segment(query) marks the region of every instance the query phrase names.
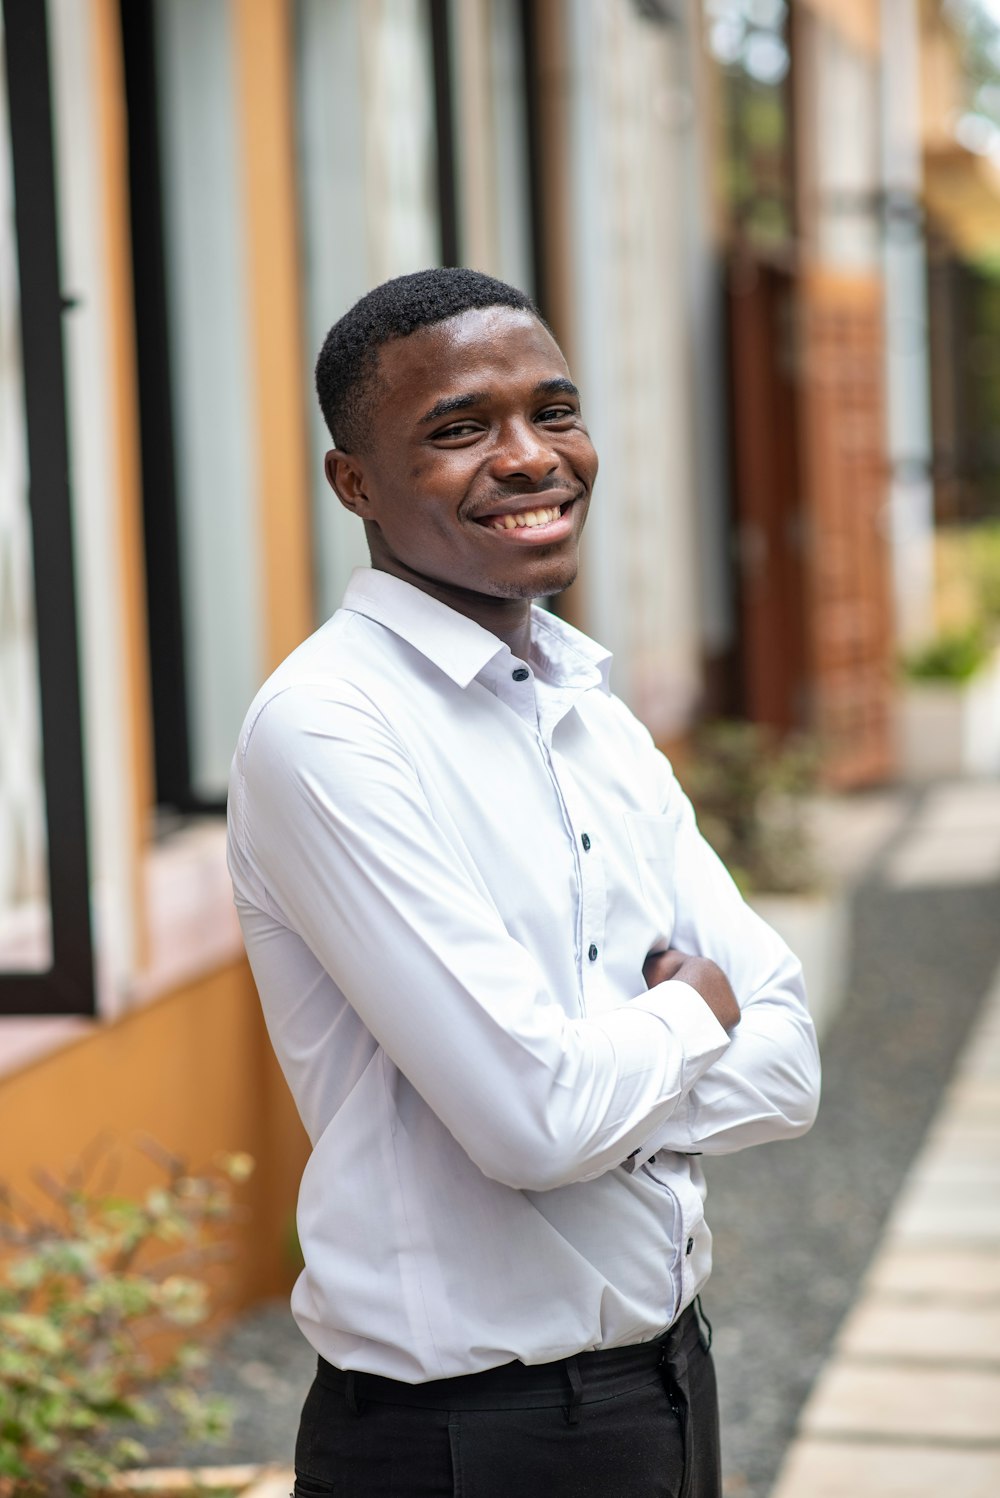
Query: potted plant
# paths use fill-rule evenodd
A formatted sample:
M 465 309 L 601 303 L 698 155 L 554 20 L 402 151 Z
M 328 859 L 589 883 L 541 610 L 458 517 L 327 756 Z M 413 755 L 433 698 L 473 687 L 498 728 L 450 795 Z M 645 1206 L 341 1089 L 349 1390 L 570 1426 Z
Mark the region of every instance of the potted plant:
M 137 1200 L 114 1191 L 115 1157 L 102 1145 L 93 1149 L 64 1181 L 38 1173 L 40 1207 L 22 1202 L 0 1187 L 0 1495 L 4 1498 L 58 1498 L 123 1489 L 175 1494 L 209 1488 L 242 1491 L 259 1473 L 257 1468 L 206 1474 L 129 1472 L 146 1458 L 136 1430 L 156 1423 L 164 1401 L 182 1416 L 193 1437 L 204 1440 L 225 1434 L 228 1413 L 222 1400 L 198 1392 L 195 1380 L 205 1357 L 188 1335 L 209 1314 L 209 1286 L 195 1271 L 225 1250 L 219 1231 L 233 1211 L 233 1185 L 247 1177 L 253 1164 L 245 1154 L 220 1157 L 211 1169 L 193 1174 L 181 1161 L 150 1145 L 146 1152 L 156 1161 L 159 1179 Z
M 942 631 L 903 660 L 905 686 L 901 696 L 899 718 L 900 770 L 905 779 L 915 781 L 966 775 L 983 775 L 1000 772 L 1000 651 L 993 646 L 987 626 L 982 622 Z
M 904 683 L 899 702 L 898 731 L 900 770 L 906 780 L 921 781 L 944 776 L 992 774 L 1000 773 L 1000 519 L 943 527 L 935 537 L 935 613 L 939 631 L 902 661 Z
M 765 726 L 733 719 L 705 724 L 696 732 L 683 778 L 697 813 L 701 830 L 726 864 L 750 905 L 778 932 L 802 962 L 810 1008 L 818 1030 L 823 1033 L 843 996 L 849 941 L 848 906 L 842 890 L 832 888 L 822 876 L 810 824 L 811 799 L 817 790 L 819 756 L 815 745 L 799 736 L 782 741 Z

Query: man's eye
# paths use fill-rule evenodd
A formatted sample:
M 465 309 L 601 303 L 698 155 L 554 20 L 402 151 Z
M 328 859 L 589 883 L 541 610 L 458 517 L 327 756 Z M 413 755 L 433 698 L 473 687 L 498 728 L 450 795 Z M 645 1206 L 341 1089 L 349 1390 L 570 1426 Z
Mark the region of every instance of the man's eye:
M 446 440 L 466 437 L 477 433 L 480 427 L 475 423 L 467 421 L 454 423 L 438 431 L 434 435 L 436 440 Z
M 575 408 L 568 406 L 555 406 L 546 408 L 539 413 L 536 419 L 540 421 L 549 422 L 565 421 L 574 419 L 577 414 Z

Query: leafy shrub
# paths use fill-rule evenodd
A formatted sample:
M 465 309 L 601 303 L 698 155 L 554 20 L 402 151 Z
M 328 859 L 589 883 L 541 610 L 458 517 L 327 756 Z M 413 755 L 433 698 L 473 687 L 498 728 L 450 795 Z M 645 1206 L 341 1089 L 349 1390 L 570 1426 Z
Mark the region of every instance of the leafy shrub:
M 11 1498 L 62 1498 L 105 1488 L 115 1473 L 146 1458 L 142 1443 L 121 1429 L 155 1424 L 159 1414 L 149 1395 L 162 1389 L 196 1440 L 225 1434 L 228 1413 L 222 1401 L 197 1394 L 191 1383 L 204 1358 L 188 1340 L 167 1356 L 162 1347 L 164 1331 L 187 1331 L 204 1321 L 209 1309 L 207 1284 L 189 1272 L 224 1251 L 217 1228 L 233 1214 L 233 1184 L 246 1178 L 253 1166 L 247 1155 L 221 1156 L 212 1170 L 192 1175 L 181 1161 L 148 1147 L 164 1178 L 137 1201 L 112 1193 L 107 1180 L 98 1188 L 90 1183 L 97 1167 L 114 1168 L 114 1157 L 100 1145 L 62 1182 L 38 1175 L 48 1203 L 43 1211 L 16 1201 L 0 1187 L 0 1493 Z
M 968 528 L 966 535 L 969 569 L 980 612 L 988 627 L 1000 625 L 1000 519 L 991 519 Z
M 918 680 L 963 681 L 970 679 L 989 658 L 989 646 L 979 625 L 966 628 L 943 632 L 905 659 L 904 668 L 909 677 Z
M 694 805 L 702 832 L 722 859 L 743 892 L 798 892 L 816 889 L 820 883 L 807 819 L 808 795 L 816 790 L 819 764 L 816 746 L 800 737 L 780 741 L 775 733 L 763 726 L 737 719 L 704 724 L 694 736 L 693 751 L 681 777 Z
M 938 628 L 944 632 L 980 629 L 988 642 L 1000 632 L 1000 519 L 994 518 L 974 523 L 941 527 L 935 535 L 935 612 Z

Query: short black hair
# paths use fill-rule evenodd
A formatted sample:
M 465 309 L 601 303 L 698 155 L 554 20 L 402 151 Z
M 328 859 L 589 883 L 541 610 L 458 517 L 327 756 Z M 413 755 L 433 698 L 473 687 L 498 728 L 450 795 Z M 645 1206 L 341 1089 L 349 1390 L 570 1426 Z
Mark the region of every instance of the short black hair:
M 384 344 L 469 310 L 500 306 L 527 311 L 542 320 L 532 299 L 522 291 L 487 274 L 466 268 L 432 268 L 390 279 L 365 294 L 331 328 L 325 338 L 315 369 L 316 388 L 322 413 L 335 444 L 349 453 L 363 450 L 370 436 L 370 423 L 378 382 L 379 351 Z

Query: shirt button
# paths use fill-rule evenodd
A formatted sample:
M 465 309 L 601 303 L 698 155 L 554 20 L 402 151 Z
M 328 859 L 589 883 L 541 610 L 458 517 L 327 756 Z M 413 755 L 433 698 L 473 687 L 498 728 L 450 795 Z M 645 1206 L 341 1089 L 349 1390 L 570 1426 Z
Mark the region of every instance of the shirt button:
M 522 666 L 515 669 L 512 673 L 513 681 L 522 682 L 528 679 L 530 673 L 527 668 Z
M 587 833 L 583 833 L 581 839 L 582 846 L 585 852 L 589 851 L 591 847 L 591 839 Z
M 588 950 L 588 957 L 591 962 L 596 961 L 598 954 L 598 950 L 597 945 L 591 944 Z
M 685 1253 L 686 1256 L 690 1256 L 693 1250 L 694 1245 L 694 1241 L 693 1237 L 689 1237 L 686 1244 Z

